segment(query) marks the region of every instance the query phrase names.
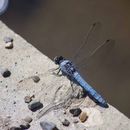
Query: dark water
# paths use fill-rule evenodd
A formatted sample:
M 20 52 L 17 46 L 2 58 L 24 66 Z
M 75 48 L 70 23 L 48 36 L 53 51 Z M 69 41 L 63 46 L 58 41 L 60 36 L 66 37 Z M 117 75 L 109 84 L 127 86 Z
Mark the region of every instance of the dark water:
M 79 58 L 78 59 L 78 63 L 81 57 L 87 56 L 89 51 L 93 49 L 97 44 L 102 43 L 109 38 L 114 40 L 111 44 L 103 46 L 94 56 L 90 58 L 88 62 L 84 59 L 83 66 L 79 64 L 79 68 L 82 68 L 81 71 L 87 81 L 105 96 L 109 103 L 113 105 L 130 118 L 130 53 L 130 4 L 129 0 L 110 0 L 106 1 L 102 0 L 11 0 L 8 10 L 0 19 L 3 21 L 12 29 L 17 33 L 21 35 L 30 42 L 37 48 L 45 54 L 51 58 L 55 57 L 57 55 L 62 55 L 66 57 L 70 57 L 78 49 L 81 44 L 84 37 L 91 24 L 96 21 L 100 22 L 100 25 L 95 31 L 89 39 L 89 44 L 83 49 Z

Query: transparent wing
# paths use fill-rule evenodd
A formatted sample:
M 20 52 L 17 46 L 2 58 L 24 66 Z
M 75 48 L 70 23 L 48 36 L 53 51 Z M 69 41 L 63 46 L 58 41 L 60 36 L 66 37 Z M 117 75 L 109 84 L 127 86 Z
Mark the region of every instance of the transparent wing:
M 113 39 L 109 39 L 107 40 L 101 44 L 98 44 L 100 45 L 96 47 L 93 51 L 89 53 L 89 55 L 84 58 L 79 62 L 81 63 L 76 63 L 81 67 L 84 67 L 88 64 L 84 63 L 87 62 L 95 55 L 100 51 L 104 50 L 107 55 L 108 55 L 111 50 L 112 49 L 115 42 Z M 102 54 L 103 54 L 103 53 L 102 52 Z M 104 56 L 105 56 L 105 55 L 104 54 Z M 85 66 L 83 66 L 83 65 L 84 65 Z
M 80 60 L 87 55 L 88 55 L 88 54 L 91 50 L 92 47 L 93 49 L 94 44 L 95 46 L 98 39 L 97 37 L 98 37 L 101 31 L 101 23 L 100 22 L 96 22 L 94 23 L 90 26 L 88 31 L 83 40 L 83 41 L 78 49 L 75 50 L 77 50 L 74 54 L 70 59 L 76 63 L 77 63 L 78 60 Z
M 104 46 L 110 44 L 112 45 L 114 42 L 115 41 L 111 39 L 104 41 L 106 42 L 101 43 L 98 41 L 100 41 L 99 39 L 101 31 L 101 23 L 97 22 L 95 23 L 93 23 L 90 27 L 88 31 L 86 36 L 85 37 L 82 44 L 81 45 L 77 50 L 73 56 L 72 57 L 71 56 L 72 62 L 73 60 L 76 65 L 80 65 L 81 66 L 85 62 L 87 61 L 100 50 L 104 48 Z
M 85 37 L 85 41 L 84 39 L 83 44 L 81 44 L 81 45 L 77 51 L 75 53 L 72 58 L 76 58 L 77 57 L 79 53 L 88 42 L 88 40 L 89 36 L 95 27 L 96 25 L 96 23 L 95 23 L 91 25 L 87 34 Z

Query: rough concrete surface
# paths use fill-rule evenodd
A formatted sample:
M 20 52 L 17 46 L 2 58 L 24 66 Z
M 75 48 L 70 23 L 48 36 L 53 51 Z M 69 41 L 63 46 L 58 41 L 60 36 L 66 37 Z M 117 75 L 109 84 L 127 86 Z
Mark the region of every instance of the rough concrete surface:
M 43 130 L 40 126 L 40 121 L 49 121 L 55 123 L 60 130 L 130 130 L 130 120 L 124 115 L 112 106 L 110 104 L 108 109 L 105 109 L 98 106 L 88 97 L 84 99 L 79 99 L 81 100 L 75 99 L 74 102 L 70 105 L 70 109 L 74 107 L 78 104 L 83 111 L 87 112 L 89 118 L 83 123 L 79 121 L 78 123 L 73 123 L 74 119 L 80 120 L 78 117 L 74 117 L 69 113 L 69 109 L 62 108 L 57 110 L 53 110 L 49 112 L 41 118 L 37 119 L 36 117 L 40 110 L 41 110 L 51 102 L 53 102 L 53 98 L 58 88 L 61 87 L 61 88 L 56 97 L 56 102 L 63 99 L 68 95 L 68 90 L 71 91 L 70 84 L 69 80 L 65 77 L 58 77 L 52 74 L 51 69 L 57 67 L 48 57 L 44 55 L 40 52 L 34 47 L 18 35 L 11 30 L 0 21 L 0 69 L 4 68 L 8 68 L 11 72 L 10 77 L 4 78 L 1 74 L 0 77 L 0 130 L 8 130 L 11 126 L 20 124 L 21 120 L 25 118 L 26 116 L 30 116 L 33 120 L 30 124 L 29 130 Z M 40 100 L 41 104 L 42 102 L 44 107 L 34 112 L 28 109 L 28 104 L 24 102 L 25 96 L 31 96 L 34 95 L 34 99 Z M 6 35 L 14 39 L 13 43 L 14 45 L 12 49 L 6 49 L 5 44 L 3 40 Z M 69 127 L 63 126 L 61 122 L 64 118 L 70 121 Z M 31 77 L 36 75 L 40 77 L 40 81 L 36 83 Z M 66 114 L 63 113 L 66 109 Z

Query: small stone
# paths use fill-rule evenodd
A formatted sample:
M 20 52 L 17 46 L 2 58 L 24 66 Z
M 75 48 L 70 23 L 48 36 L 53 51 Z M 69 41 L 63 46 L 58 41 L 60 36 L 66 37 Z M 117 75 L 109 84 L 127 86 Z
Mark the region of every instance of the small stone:
M 3 39 L 5 43 L 13 42 L 13 38 L 11 37 L 6 37 L 8 36 L 4 37 L 4 39 Z
M 87 93 L 85 89 L 81 89 L 83 90 L 79 91 L 77 99 L 78 97 L 78 99 L 85 98 L 87 95 Z
M 2 69 L 0 71 L 3 77 L 6 78 L 10 76 L 11 74 L 11 72 L 6 68 Z
M 35 101 L 31 101 L 28 106 L 28 107 L 30 110 L 35 111 L 43 107 L 43 104 L 38 100 L 33 100 Z
M 15 65 L 17 65 L 17 62 L 15 62 Z
M 21 129 L 24 130 L 22 129 L 27 129 L 31 126 L 30 125 L 28 122 L 22 121 L 20 125 Z
M 16 104 L 16 101 L 14 101 L 13 104 Z
M 25 122 L 30 123 L 31 123 L 33 119 L 29 116 L 26 116 L 24 119 Z
M 59 130 L 54 123 L 50 122 L 42 121 L 44 122 L 40 122 L 40 126 L 42 127 L 42 130 Z
M 64 111 L 63 110 L 63 114 L 66 114 L 68 112 Z
M 14 127 L 9 128 L 9 130 L 21 130 L 21 128 L 19 127 L 12 126 Z
M 33 99 L 29 96 L 26 96 L 24 99 L 25 103 L 30 103 L 32 100 Z
M 13 47 L 13 38 L 11 37 L 4 37 L 4 42 L 6 43 L 5 48 L 10 49 L 14 48 Z
M 69 126 L 70 124 L 70 122 L 66 119 L 61 123 L 65 126 Z
M 33 81 L 36 83 L 38 83 L 40 80 L 41 79 L 37 76 L 32 76 Z
M 79 117 L 79 118 L 81 122 L 85 122 L 86 121 L 88 117 L 86 112 L 81 112 L 81 113 Z
M 78 119 L 74 119 L 73 122 L 74 124 L 75 122 L 75 124 L 79 122 L 79 120 Z
M 10 49 L 14 48 L 13 47 L 13 42 L 8 42 L 7 44 L 6 42 L 5 48 Z
M 73 108 L 75 109 L 70 109 L 70 113 L 73 114 L 73 117 L 79 116 L 82 111 L 80 108 Z

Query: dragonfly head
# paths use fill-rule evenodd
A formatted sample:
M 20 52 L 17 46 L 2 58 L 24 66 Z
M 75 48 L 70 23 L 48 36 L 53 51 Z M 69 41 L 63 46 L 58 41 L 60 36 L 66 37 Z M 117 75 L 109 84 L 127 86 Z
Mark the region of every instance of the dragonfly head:
M 66 59 L 65 58 L 61 56 L 58 57 L 57 55 L 54 59 L 55 64 L 60 64 L 62 60 Z

